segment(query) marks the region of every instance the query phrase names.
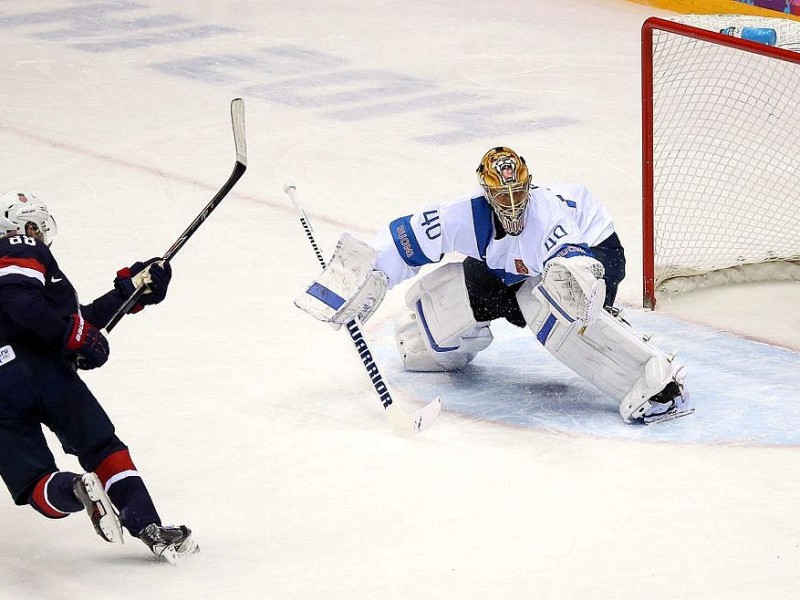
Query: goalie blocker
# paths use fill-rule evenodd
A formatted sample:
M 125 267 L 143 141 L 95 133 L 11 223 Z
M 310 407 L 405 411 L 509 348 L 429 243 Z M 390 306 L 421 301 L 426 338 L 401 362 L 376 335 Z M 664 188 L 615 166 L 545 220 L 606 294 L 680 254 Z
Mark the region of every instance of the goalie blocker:
M 374 269 L 377 255 L 373 248 L 348 234 L 344 233 L 337 244 L 334 254 L 322 272 L 294 302 L 297 307 L 319 320 L 327 323 L 337 330 L 343 325 L 357 318 L 363 323 L 371 316 L 381 303 L 387 291 L 387 278 L 383 273 Z

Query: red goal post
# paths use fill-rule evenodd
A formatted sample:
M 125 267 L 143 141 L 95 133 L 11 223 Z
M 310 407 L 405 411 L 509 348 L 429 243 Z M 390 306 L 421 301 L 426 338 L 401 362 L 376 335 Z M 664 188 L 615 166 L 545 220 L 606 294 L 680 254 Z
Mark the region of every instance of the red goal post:
M 722 283 L 770 279 L 800 279 L 800 54 L 788 48 L 800 49 L 800 23 L 795 21 L 735 15 L 692 15 L 669 20 L 652 17 L 642 25 L 642 39 L 643 285 L 644 307 L 656 307 L 656 293 L 675 293 Z M 773 27 L 777 32 L 776 47 L 719 33 L 726 27 Z

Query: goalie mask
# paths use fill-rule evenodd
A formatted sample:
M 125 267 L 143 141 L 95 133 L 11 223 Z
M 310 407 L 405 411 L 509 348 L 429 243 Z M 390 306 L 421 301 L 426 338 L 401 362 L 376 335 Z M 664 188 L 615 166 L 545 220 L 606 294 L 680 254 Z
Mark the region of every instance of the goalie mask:
M 9 192 L 0 197 L 0 235 L 25 235 L 38 238 L 49 246 L 57 232 L 57 226 L 44 203 L 32 194 L 24 192 Z
M 497 147 L 488 151 L 483 157 L 477 171 L 477 176 L 486 198 L 497 216 L 506 232 L 511 235 L 520 235 L 524 226 L 524 214 L 529 198 L 529 187 L 531 179 L 525 160 L 514 151 L 506 147 Z

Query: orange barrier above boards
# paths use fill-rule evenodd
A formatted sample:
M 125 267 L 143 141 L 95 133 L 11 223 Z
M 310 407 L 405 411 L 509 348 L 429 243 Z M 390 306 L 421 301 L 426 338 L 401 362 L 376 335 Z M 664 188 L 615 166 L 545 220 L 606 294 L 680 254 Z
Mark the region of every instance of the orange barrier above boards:
M 732 14 L 755 15 L 767 17 L 784 17 L 788 19 L 800 20 L 800 0 L 782 0 L 783 10 L 776 10 L 776 2 L 768 0 L 750 0 L 753 4 L 747 3 L 737 0 L 626 0 L 634 3 L 686 14 Z M 790 12 L 786 12 L 787 8 Z

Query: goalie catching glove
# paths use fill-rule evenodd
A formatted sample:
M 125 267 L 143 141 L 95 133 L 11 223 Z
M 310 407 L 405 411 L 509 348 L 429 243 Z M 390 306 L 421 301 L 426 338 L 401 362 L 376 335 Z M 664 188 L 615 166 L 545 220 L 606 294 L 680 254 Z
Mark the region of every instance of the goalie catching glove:
M 382 272 L 374 269 L 377 253 L 373 248 L 344 232 L 341 237 L 331 259 L 323 271 L 294 303 L 297 307 L 319 320 L 329 323 L 335 330 L 357 317 L 363 323 L 372 315 L 381 303 L 387 290 L 388 282 L 386 275 Z
M 545 265 L 541 283 L 535 290 L 544 300 L 554 308 L 554 315 L 563 322 L 581 321 L 584 326 L 588 325 L 596 318 L 598 311 L 602 309 L 605 299 L 604 266 L 580 246 L 564 246 Z

